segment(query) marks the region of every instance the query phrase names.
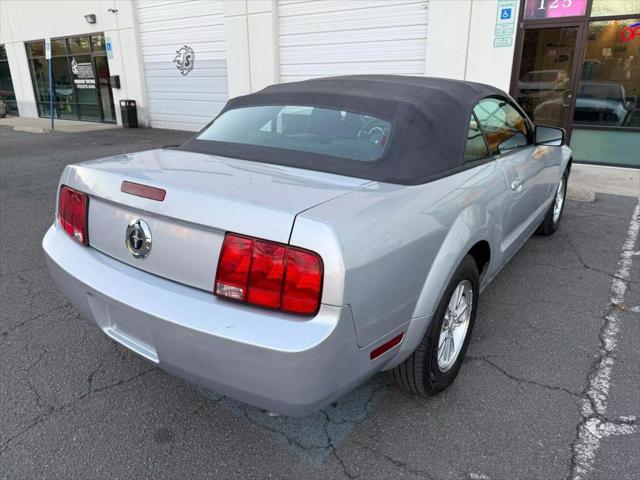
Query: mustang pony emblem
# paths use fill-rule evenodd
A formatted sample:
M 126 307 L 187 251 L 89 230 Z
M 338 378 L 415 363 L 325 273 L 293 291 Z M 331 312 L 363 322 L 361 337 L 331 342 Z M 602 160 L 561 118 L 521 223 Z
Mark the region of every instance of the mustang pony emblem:
M 177 65 L 178 69 L 182 75 L 186 75 L 193 69 L 194 61 L 195 54 L 192 48 L 186 45 L 185 45 L 175 52 L 178 53 L 173 60 Z
M 126 230 L 125 243 L 129 251 L 135 258 L 142 259 L 146 258 L 149 254 L 152 246 L 151 232 L 148 224 L 143 219 L 139 219 L 129 224 Z

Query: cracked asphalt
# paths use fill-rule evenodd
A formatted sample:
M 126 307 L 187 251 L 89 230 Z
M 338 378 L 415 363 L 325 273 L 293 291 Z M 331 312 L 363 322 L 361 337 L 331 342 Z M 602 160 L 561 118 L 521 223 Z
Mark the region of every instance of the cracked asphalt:
M 469 480 L 558 479 L 637 479 L 640 462 L 640 257 L 637 243 L 622 252 L 638 198 L 598 195 L 593 203 L 568 202 L 560 230 L 552 238 L 533 237 L 482 295 L 479 314 L 465 364 L 452 388 L 437 397 L 425 399 L 407 394 L 379 375 L 332 405 L 304 419 L 277 417 L 189 384 L 160 370 L 112 341 L 80 317 L 53 286 L 45 267 L 40 241 L 53 219 L 56 184 L 65 163 L 179 143 L 188 133 L 157 130 L 112 130 L 75 134 L 29 134 L 0 129 L 0 477 L 10 479 L 197 478 L 220 479 L 465 479 Z M 624 299 L 618 298 L 614 285 L 624 285 Z

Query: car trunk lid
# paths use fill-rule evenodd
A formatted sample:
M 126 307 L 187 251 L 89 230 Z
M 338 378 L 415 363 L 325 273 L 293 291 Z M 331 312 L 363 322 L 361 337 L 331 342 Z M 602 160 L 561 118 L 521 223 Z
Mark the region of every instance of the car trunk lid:
M 188 152 L 169 150 L 153 150 L 92 161 L 70 166 L 62 182 L 89 195 L 88 237 L 90 246 L 127 264 L 165 278 L 206 290 L 212 290 L 220 250 L 225 232 L 233 232 L 283 243 L 288 243 L 295 216 L 300 212 L 352 191 L 369 181 L 319 172 Z M 151 233 L 151 249 L 146 257 L 135 257 L 127 246 L 126 236 L 128 226 L 139 220 L 145 221 Z M 123 181 L 165 190 L 166 194 L 162 201 L 122 192 Z

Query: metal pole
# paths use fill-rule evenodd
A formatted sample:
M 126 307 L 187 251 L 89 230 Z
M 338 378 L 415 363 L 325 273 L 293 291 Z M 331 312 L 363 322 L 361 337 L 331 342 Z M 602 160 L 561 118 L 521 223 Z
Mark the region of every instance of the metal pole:
M 51 125 L 51 129 L 54 130 L 54 111 L 53 92 L 53 88 L 52 65 L 52 60 L 50 57 L 48 61 L 49 67 L 49 77 L 50 99 L 50 105 Z

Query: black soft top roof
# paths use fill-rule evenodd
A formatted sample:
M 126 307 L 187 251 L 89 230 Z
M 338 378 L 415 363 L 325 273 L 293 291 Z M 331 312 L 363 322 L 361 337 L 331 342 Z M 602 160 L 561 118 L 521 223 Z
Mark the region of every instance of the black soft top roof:
M 386 153 L 377 161 L 367 162 L 268 147 L 192 139 L 181 147 L 188 150 L 323 171 L 398 184 L 419 184 L 454 173 L 463 168 L 463 157 L 472 109 L 480 99 L 491 96 L 509 97 L 504 91 L 488 85 L 449 79 L 385 75 L 356 75 L 352 76 L 330 77 L 273 85 L 255 93 L 231 99 L 220 114 L 231 109 L 260 105 L 302 105 L 332 108 L 366 114 L 392 122 L 393 132 Z

